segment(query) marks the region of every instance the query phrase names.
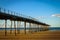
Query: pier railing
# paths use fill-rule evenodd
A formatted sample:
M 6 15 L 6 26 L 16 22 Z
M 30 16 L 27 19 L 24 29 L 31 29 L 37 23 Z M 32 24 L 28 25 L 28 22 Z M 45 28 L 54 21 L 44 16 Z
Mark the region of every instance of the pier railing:
M 28 16 L 18 13 L 8 10 L 4 9 L 5 8 L 0 8 L 0 12 L 8 14 L 17 16 L 22 17 L 29 19 L 36 21 L 39 21 L 37 19 L 30 16 Z

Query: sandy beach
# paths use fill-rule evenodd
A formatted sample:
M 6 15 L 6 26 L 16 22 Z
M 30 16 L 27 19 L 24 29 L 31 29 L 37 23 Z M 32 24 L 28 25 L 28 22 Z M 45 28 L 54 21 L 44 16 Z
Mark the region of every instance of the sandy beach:
M 7 34 L 5 37 L 4 31 L 0 31 L 0 40 L 60 40 L 60 31 L 44 31 L 31 33 L 24 34 L 20 33 L 21 34 L 16 34 L 16 37 L 13 32 L 12 34 L 8 33 Z

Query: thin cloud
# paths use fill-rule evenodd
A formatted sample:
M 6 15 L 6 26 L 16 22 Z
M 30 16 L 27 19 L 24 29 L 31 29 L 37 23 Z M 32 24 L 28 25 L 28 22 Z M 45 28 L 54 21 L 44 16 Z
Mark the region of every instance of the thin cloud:
M 60 17 L 60 14 L 53 14 L 52 17 Z
M 44 18 L 44 16 L 39 16 L 41 17 L 37 17 L 40 18 Z
M 48 16 L 40 16 L 35 18 L 38 18 L 36 19 L 46 18 Z

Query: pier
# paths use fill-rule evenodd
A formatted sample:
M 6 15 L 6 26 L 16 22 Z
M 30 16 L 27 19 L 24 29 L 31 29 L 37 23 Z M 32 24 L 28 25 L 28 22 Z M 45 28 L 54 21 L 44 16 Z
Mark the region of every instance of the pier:
M 48 27 L 51 26 L 45 23 L 43 23 L 34 18 L 33 18 L 29 16 L 22 15 L 22 14 L 11 11 L 7 10 L 3 8 L 0 8 L 0 20 L 4 20 L 5 27 L 4 25 L 5 33 L 5 37 L 7 34 L 7 23 L 9 23 L 9 22 L 6 21 L 9 20 L 10 20 L 11 24 L 10 22 L 10 32 L 11 35 L 13 30 L 11 29 L 14 29 L 14 33 L 16 37 L 16 34 L 20 34 L 21 32 L 20 28 L 21 29 L 20 27 L 22 26 L 20 26 L 22 21 L 23 23 L 23 27 L 24 25 L 23 31 L 24 29 L 24 34 L 28 33 L 27 32 L 27 28 L 29 33 L 36 32 L 44 31 L 48 30 Z M 29 26 L 29 28 L 26 27 L 28 22 Z M 14 22 L 14 26 L 13 24 Z

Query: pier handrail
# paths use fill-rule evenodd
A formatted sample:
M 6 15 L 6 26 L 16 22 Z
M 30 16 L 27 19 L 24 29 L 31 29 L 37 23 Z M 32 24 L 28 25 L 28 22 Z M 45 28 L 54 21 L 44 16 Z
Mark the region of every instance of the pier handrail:
M 22 17 L 29 19 L 36 21 L 40 21 L 38 20 L 37 19 L 30 16 L 28 16 L 18 13 L 8 10 L 5 9 L 0 7 L 0 12 L 2 12 L 8 14 L 17 16 Z

